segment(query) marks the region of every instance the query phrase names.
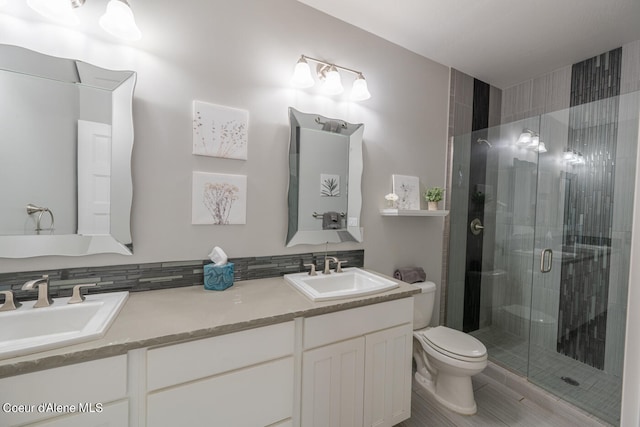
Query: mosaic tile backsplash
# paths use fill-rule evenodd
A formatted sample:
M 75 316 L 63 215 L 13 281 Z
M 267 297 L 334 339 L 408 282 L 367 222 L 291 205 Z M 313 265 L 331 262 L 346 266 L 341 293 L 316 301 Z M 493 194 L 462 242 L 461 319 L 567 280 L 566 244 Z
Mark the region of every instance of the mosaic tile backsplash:
M 17 298 L 23 300 L 37 298 L 37 291 L 22 291 L 21 287 L 26 281 L 39 278 L 44 274 L 49 274 L 51 297 L 70 297 L 73 286 L 78 284 L 97 283 L 96 287 L 88 289 L 88 293 L 124 291 L 136 292 L 179 287 L 196 286 L 203 286 L 203 270 L 205 264 L 209 264 L 211 260 L 196 260 L 92 267 L 68 268 L 57 270 L 46 270 L 0 274 L 0 290 L 12 289 Z M 308 253 L 255 257 L 233 258 L 228 260 L 235 264 L 234 282 L 240 281 L 281 276 L 285 274 L 301 272 L 308 269 L 304 264 L 315 263 L 318 269 L 322 269 L 325 251 Z M 330 251 L 325 255 L 335 257 L 341 260 L 346 260 L 345 267 L 362 267 L 364 260 L 364 250 L 353 250 L 349 251 Z

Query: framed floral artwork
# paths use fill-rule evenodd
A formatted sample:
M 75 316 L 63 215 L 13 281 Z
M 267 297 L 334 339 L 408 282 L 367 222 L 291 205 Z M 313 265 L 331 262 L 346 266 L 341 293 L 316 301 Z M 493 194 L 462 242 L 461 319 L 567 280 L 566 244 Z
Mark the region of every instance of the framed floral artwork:
M 208 103 L 195 100 L 193 104 L 193 154 L 197 155 L 246 160 L 248 144 L 248 127 L 249 111 Z
M 320 193 L 321 197 L 340 197 L 340 175 L 334 174 L 321 174 L 320 185 Z
M 237 175 L 197 172 L 193 172 L 192 187 L 192 224 L 214 224 L 218 225 L 237 224 L 246 224 L 247 177 L 243 175 Z
M 392 175 L 392 182 L 393 192 L 398 196 L 398 200 L 396 202 L 397 208 L 401 210 L 420 210 L 420 199 L 419 178 L 414 176 Z

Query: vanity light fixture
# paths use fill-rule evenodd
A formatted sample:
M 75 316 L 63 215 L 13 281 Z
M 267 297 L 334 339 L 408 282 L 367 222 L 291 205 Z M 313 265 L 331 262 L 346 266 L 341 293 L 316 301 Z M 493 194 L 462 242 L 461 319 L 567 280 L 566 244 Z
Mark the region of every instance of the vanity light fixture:
M 515 144 L 525 147 L 539 153 L 543 153 L 547 152 L 545 143 L 540 141 L 540 138 L 538 133 L 530 129 L 524 128 Z
M 517 144 L 522 146 L 523 145 L 527 145 L 531 144 L 533 137 L 534 134 L 536 133 L 529 129 L 524 128 L 516 143 Z
M 72 9 L 80 6 L 85 2 L 82 0 L 73 2 L 68 0 L 28 0 L 27 3 L 30 8 L 47 18 L 60 24 L 67 25 L 77 25 L 79 22 L 78 18 Z
M 316 69 L 319 80 L 322 81 L 322 90 L 325 94 L 332 95 L 337 95 L 344 91 L 339 70 L 345 71 L 356 75 L 356 79 L 352 87 L 351 95 L 351 99 L 355 101 L 360 101 L 369 99 L 371 95 L 367 88 L 367 84 L 362 72 L 330 63 L 304 55 L 302 54 L 295 67 L 293 75 L 291 79 L 291 84 L 297 88 L 307 88 L 311 87 L 315 84 L 311 72 L 308 61 L 312 61 L 318 64 Z
M 107 9 L 104 15 L 99 19 L 100 26 L 108 33 L 116 37 L 131 41 L 141 40 L 141 33 L 135 22 L 134 14 L 126 0 L 110 0 L 107 5 Z
M 547 150 L 544 142 L 539 142 L 539 144 L 534 148 L 534 152 L 535 151 L 539 153 L 543 153 L 547 152 Z
M 563 160 L 567 163 L 571 165 L 583 165 L 586 163 L 584 157 L 582 153 L 567 149 L 563 153 Z
M 135 22 L 134 16 L 127 0 L 109 0 L 106 11 L 99 21 L 101 27 L 110 34 L 120 39 L 132 41 L 141 39 L 141 33 Z M 79 21 L 74 9 L 83 5 L 86 0 L 26 0 L 29 7 L 43 16 L 56 22 L 66 25 L 77 25 Z

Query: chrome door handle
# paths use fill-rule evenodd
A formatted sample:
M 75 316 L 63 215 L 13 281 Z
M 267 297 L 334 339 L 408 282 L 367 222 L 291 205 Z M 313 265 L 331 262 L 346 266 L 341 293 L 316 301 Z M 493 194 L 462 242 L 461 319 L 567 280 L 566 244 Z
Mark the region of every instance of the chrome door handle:
M 547 273 L 551 271 L 552 267 L 552 264 L 553 252 L 551 249 L 547 248 L 542 250 L 541 255 L 540 271 L 543 273 Z M 544 262 L 546 258 L 547 262 Z M 547 257 L 548 254 L 548 259 Z

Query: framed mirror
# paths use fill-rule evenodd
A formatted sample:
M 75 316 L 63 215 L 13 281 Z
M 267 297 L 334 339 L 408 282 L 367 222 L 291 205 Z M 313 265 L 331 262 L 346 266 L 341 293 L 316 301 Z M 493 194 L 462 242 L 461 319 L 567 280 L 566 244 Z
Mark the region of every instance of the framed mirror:
M 307 114 L 289 107 L 290 131 L 289 162 L 290 170 L 288 200 L 288 230 L 286 243 L 288 247 L 300 244 L 320 244 L 353 241 L 362 242 L 362 230 L 360 226 L 360 218 L 362 203 L 361 185 L 363 166 L 362 141 L 364 124 L 353 124 L 337 119 L 332 119 L 316 114 Z
M 51 255 L 77 256 L 100 253 L 132 254 L 130 219 L 132 197 L 131 158 L 133 143 L 132 97 L 136 80 L 136 72 L 107 70 L 76 60 L 53 57 L 15 46 L 0 45 L 0 171 L 0 258 L 18 258 Z

